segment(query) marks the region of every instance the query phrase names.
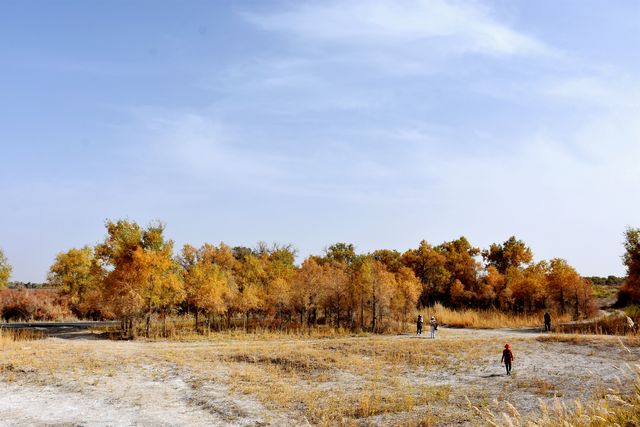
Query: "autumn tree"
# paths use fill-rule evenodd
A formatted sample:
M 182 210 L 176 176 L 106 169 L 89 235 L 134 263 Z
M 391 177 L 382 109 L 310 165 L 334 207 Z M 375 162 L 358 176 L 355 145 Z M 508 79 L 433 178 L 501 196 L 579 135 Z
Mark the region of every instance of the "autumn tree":
M 373 259 L 384 264 L 387 270 L 395 274 L 405 267 L 403 263 L 402 256 L 399 252 L 395 250 L 385 249 L 381 249 L 373 252 L 371 255 Z
M 161 312 L 164 320 L 171 309 L 183 301 L 185 294 L 184 287 L 177 262 L 172 258 L 172 243 L 153 250 L 136 250 L 133 255 L 133 263 L 138 273 L 137 280 L 143 284 L 142 293 L 145 312 L 145 335 L 149 338 L 151 317 L 156 312 Z M 166 323 L 163 322 L 164 333 L 166 336 Z
M 506 285 L 506 278 L 504 274 L 500 273 L 496 267 L 490 264 L 486 269 L 485 273 L 481 281 L 482 286 L 479 298 L 483 306 L 498 306 L 503 309 L 507 309 L 510 307 L 512 294 Z
M 332 308 L 337 309 L 337 322 L 339 323 L 342 317 L 351 328 L 356 328 L 356 322 L 357 313 L 360 312 L 360 320 L 359 324 L 362 328 L 364 320 L 362 308 L 365 303 L 364 298 L 363 282 L 358 278 L 358 271 L 364 259 L 363 255 L 357 255 L 354 244 L 339 242 L 328 247 L 325 251 L 325 257 L 319 262 L 326 263 L 340 270 L 346 275 L 346 279 L 339 291 L 341 300 Z
M 265 261 L 251 251 L 243 251 L 239 253 L 238 264 L 234 275 L 237 286 L 237 291 L 231 305 L 229 313 L 229 321 L 232 315 L 237 313 L 243 315 L 245 329 L 247 329 L 249 317 L 265 307 L 265 290 L 268 279 L 268 274 L 265 268 Z
M 80 249 L 72 248 L 66 252 L 62 252 L 57 255 L 54 262 L 50 268 L 48 275 L 48 281 L 49 285 L 58 289 L 63 295 L 67 297 L 70 305 L 70 309 L 79 317 L 84 317 L 91 312 L 96 313 L 100 311 L 100 306 L 95 306 L 96 300 L 96 295 L 100 290 L 99 276 L 93 273 L 96 263 L 93 248 L 86 246 Z
M 422 291 L 419 300 L 419 304 L 423 307 L 436 302 L 444 300 L 448 296 L 451 274 L 446 267 L 446 258 L 443 253 L 433 248 L 428 242 L 423 240 L 417 249 L 412 249 L 405 252 L 401 257 L 403 264 L 412 269 L 415 275 L 422 284 Z
M 341 320 L 348 309 L 347 299 L 348 293 L 348 287 L 350 280 L 350 275 L 346 263 L 336 261 L 332 261 L 323 263 L 322 286 L 323 290 L 322 297 L 322 306 L 324 309 L 324 315 L 325 323 L 330 324 L 332 323 L 333 316 L 335 316 L 335 326 L 341 327 Z
M 466 290 L 465 291 L 465 287 L 459 279 L 455 279 L 450 288 L 450 293 L 449 300 L 450 304 L 454 307 L 462 307 L 468 305 L 472 301 L 473 295 L 470 291 Z
M 290 301 L 292 308 L 300 317 L 300 324 L 309 324 L 317 322 L 317 311 L 323 296 L 323 268 L 313 257 L 309 257 L 303 263 L 296 273 L 291 292 Z
M 576 293 L 582 285 L 583 280 L 574 268 L 568 264 L 566 260 L 558 258 L 550 260 L 550 266 L 547 280 L 547 294 L 552 305 L 557 306 L 561 314 L 565 314 L 568 308 L 572 305 L 576 306 Z
M 387 270 L 384 264 L 378 261 L 373 261 L 372 266 L 372 281 L 370 289 L 371 315 L 372 322 L 371 326 L 371 330 L 375 332 L 378 331 L 383 323 L 384 316 L 390 313 L 392 292 L 396 286 L 396 280 L 395 275 Z
M 186 302 L 194 309 L 195 319 L 195 330 L 199 331 L 199 315 L 203 313 L 210 316 L 225 314 L 229 308 L 236 292 L 234 280 L 232 274 L 232 269 L 235 260 L 226 246 L 221 246 L 220 250 L 211 244 L 204 244 L 199 250 L 189 245 L 184 246 L 179 258 L 183 269 Z M 227 255 L 231 255 L 230 259 Z
M 531 263 L 533 259 L 533 255 L 531 250 L 522 240 L 518 240 L 515 236 L 512 236 L 501 244 L 494 243 L 490 245 L 489 249 L 482 252 L 483 257 L 489 266 L 495 267 L 500 273 L 505 274 L 508 268 L 512 267 L 516 268 L 520 268 L 527 264 Z
M 158 222 L 150 224 L 147 228 L 140 227 L 137 223 L 124 220 L 106 222 L 107 234 L 105 241 L 97 246 L 95 252 L 105 270 L 103 289 L 104 300 L 112 307 L 114 313 L 123 320 L 130 334 L 133 333 L 133 320 L 144 315 L 146 319 L 146 334 L 149 334 L 150 316 L 156 310 L 165 309 L 179 302 L 185 296 L 177 262 L 172 258 L 173 242 L 164 238 L 164 225 Z
M 544 306 L 547 293 L 547 279 L 548 265 L 545 261 L 534 264 L 532 264 L 523 269 L 512 267 L 507 269 L 506 278 L 511 300 L 515 311 L 533 312 L 540 309 Z
M 408 315 L 416 308 L 422 289 L 422 285 L 415 275 L 412 269 L 406 267 L 402 267 L 395 273 L 396 277 L 395 281 L 396 285 L 393 291 L 391 301 L 391 308 L 393 312 L 397 314 L 403 325 L 407 323 Z
M 0 249 L 0 289 L 5 288 L 8 284 L 9 279 L 11 275 L 12 270 L 12 266 L 10 265 L 1 248 Z
M 620 303 L 624 305 L 631 303 L 640 303 L 640 228 L 634 228 L 628 227 L 624 234 L 625 240 L 624 244 L 625 252 L 623 256 L 623 262 L 627 270 L 627 274 L 623 285 L 620 290 L 618 298 Z
M 292 286 L 296 270 L 295 261 L 295 251 L 291 245 L 280 245 L 274 244 L 261 253 L 266 273 L 265 289 L 264 290 L 266 307 L 270 310 L 270 315 L 281 319 L 284 315 L 290 305 Z
M 478 278 L 480 269 L 480 265 L 476 259 L 480 253 L 480 249 L 472 246 L 464 236 L 449 242 L 445 242 L 435 248 L 439 252 L 444 255 L 445 263 L 445 267 L 449 272 L 451 276 L 451 280 L 448 286 L 450 288 L 454 284 L 457 279 L 464 288 L 465 296 L 471 304 L 473 295 L 478 294 Z M 443 297 L 444 302 L 450 302 L 450 294 L 445 294 Z

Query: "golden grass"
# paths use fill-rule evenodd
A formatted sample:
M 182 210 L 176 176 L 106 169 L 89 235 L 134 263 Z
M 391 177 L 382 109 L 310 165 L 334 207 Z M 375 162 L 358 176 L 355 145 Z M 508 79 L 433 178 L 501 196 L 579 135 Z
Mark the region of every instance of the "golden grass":
M 432 316 L 436 316 L 438 323 L 446 326 L 453 327 L 485 329 L 498 328 L 508 328 L 543 327 L 543 313 L 517 314 L 503 312 L 496 310 L 452 309 L 444 307 L 440 304 L 436 304 L 420 313 L 425 319 L 425 325 L 428 330 L 428 319 Z M 569 315 L 562 316 L 554 316 L 553 323 L 570 321 L 571 319 Z
M 29 329 L 0 328 L 0 344 L 5 344 L 9 342 L 24 341 L 30 341 L 44 338 L 44 334 L 42 332 Z
M 640 336 L 633 335 L 623 336 L 598 335 L 598 334 L 591 335 L 555 333 L 537 337 L 536 340 L 540 342 L 552 342 L 565 343 L 577 345 L 589 345 L 610 346 L 626 348 L 627 347 L 635 348 L 640 347 Z
M 608 394 L 604 394 L 600 400 L 585 402 L 578 399 L 574 401 L 572 405 L 568 405 L 559 398 L 554 398 L 551 405 L 542 400 L 540 402 L 539 416 L 534 420 L 527 419 L 520 414 L 515 407 L 507 401 L 503 402 L 506 410 L 498 414 L 494 411 L 487 409 L 482 409 L 469 403 L 470 407 L 485 420 L 486 425 L 496 426 L 525 427 L 554 427 L 558 426 L 585 427 L 636 426 L 640 425 L 640 370 L 633 385 L 634 391 L 630 396 L 626 396 L 618 391 L 612 390 Z
M 626 317 L 622 315 L 613 314 L 608 316 L 593 319 L 589 321 L 576 322 L 560 325 L 554 329 L 557 332 L 572 334 L 611 335 L 632 336 L 637 334 L 637 328 L 635 329 L 630 328 L 627 323 Z
M 528 380 L 519 376 L 518 357 L 527 345 L 537 348 L 536 343 L 566 343 L 574 345 L 591 345 L 591 341 L 568 341 L 572 336 L 550 335 L 538 338 L 517 338 L 508 340 L 516 350 L 516 377 L 512 380 L 495 379 L 467 384 L 463 378 L 478 378 L 478 369 L 486 363 L 498 364 L 502 340 L 498 344 L 495 338 L 475 338 L 460 331 L 444 330 L 437 340 L 372 335 L 360 337 L 309 338 L 276 334 L 255 335 L 242 333 L 236 335 L 212 334 L 213 340 L 186 342 L 137 342 L 40 340 L 28 341 L 1 338 L 0 380 L 28 384 L 46 384 L 86 391 L 120 384 L 121 379 L 136 374 L 140 381 L 165 382 L 178 376 L 188 384 L 192 403 L 211 411 L 220 409 L 208 393 L 211 387 L 221 389 L 235 400 L 246 399 L 259 402 L 271 414 L 285 414 L 291 424 L 334 425 L 392 425 L 423 426 L 456 424 L 483 425 L 510 425 L 500 412 L 503 401 L 523 393 L 547 399 L 562 395 L 563 385 L 552 378 Z M 575 416 L 576 405 L 562 406 L 562 411 L 542 407 L 533 418 L 528 414 L 516 415 L 507 408 L 505 412 L 514 425 L 525 425 L 533 419 L 557 420 L 558 425 L 549 421 L 541 426 L 559 425 Z M 621 403 L 611 400 L 607 409 L 614 416 Z M 590 337 L 602 343 L 617 341 L 612 337 Z M 439 382 L 438 378 L 461 379 L 459 383 Z M 496 390 L 501 391 L 500 403 L 495 403 Z M 632 402 L 620 394 L 619 400 Z M 493 392 L 486 387 L 492 384 Z
M 620 288 L 619 286 L 605 285 L 593 285 L 593 297 L 599 299 L 616 297 L 618 293 Z

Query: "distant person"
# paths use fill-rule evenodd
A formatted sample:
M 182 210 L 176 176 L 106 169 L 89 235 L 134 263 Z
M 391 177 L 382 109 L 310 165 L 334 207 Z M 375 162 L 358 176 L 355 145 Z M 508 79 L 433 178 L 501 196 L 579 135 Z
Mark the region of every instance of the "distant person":
M 422 316 L 420 315 L 419 314 L 417 321 L 417 335 L 421 335 L 422 333 L 423 325 L 424 321 Z
M 514 357 L 509 344 L 507 343 L 504 348 L 502 355 L 501 363 L 504 363 L 506 369 L 507 375 L 510 375 L 512 364 Z
M 431 338 L 434 339 L 436 338 L 436 333 L 438 325 L 436 320 L 435 316 L 431 316 L 430 321 L 430 326 Z
M 550 331 L 551 331 L 551 317 L 549 313 L 545 311 L 544 316 L 544 320 L 545 332 Z

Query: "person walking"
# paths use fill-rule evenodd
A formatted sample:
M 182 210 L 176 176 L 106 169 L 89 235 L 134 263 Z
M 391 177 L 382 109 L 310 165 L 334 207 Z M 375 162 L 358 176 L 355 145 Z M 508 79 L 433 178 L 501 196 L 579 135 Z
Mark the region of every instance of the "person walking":
M 420 315 L 419 314 L 417 321 L 417 335 L 421 335 L 422 334 L 423 324 L 424 321 L 422 316 Z
M 430 326 L 431 338 L 434 339 L 436 338 L 436 333 L 438 325 L 436 320 L 435 316 L 431 316 L 430 321 Z
M 506 369 L 507 375 L 510 375 L 511 370 L 512 366 L 512 362 L 514 358 L 513 353 L 511 349 L 509 344 L 507 343 L 504 348 L 502 355 L 501 363 L 503 363 L 504 364 Z
M 551 317 L 549 313 L 545 311 L 544 316 L 544 322 L 545 332 L 550 332 L 551 330 Z

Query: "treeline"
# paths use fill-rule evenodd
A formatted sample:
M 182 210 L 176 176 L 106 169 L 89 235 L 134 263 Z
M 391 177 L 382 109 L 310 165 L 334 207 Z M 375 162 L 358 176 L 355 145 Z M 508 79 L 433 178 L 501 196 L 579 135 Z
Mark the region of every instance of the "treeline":
M 464 237 L 434 246 L 423 240 L 417 248 L 405 252 L 383 249 L 365 254 L 357 254 L 352 244 L 338 243 L 328 247 L 323 254 L 310 256 L 299 265 L 295 264 L 295 252 L 292 246 L 259 244 L 256 248 L 206 244 L 199 248 L 186 244 L 176 255 L 172 241 L 166 239 L 163 224 L 156 222 L 144 228 L 134 222 L 119 220 L 106 222 L 107 236 L 98 246 L 71 250 L 58 254 L 47 279 L 66 296 L 71 310 L 80 318 L 120 318 L 126 331 L 132 332 L 135 322 L 143 320 L 148 334 L 152 318 L 165 319 L 171 313 L 194 315 L 196 330 L 203 327 L 226 328 L 239 324 L 257 324 L 272 328 L 300 327 L 321 324 L 358 330 L 382 331 L 392 325 L 413 320 L 415 309 L 439 302 L 450 307 L 492 308 L 510 312 L 533 312 L 543 309 L 572 314 L 576 318 L 590 315 L 594 309 L 590 282 L 582 278 L 566 261 L 559 259 L 534 263 L 530 247 L 514 237 L 483 250 L 473 246 Z
M 625 277 L 619 277 L 612 275 L 606 277 L 592 276 L 588 276 L 584 278 L 588 280 L 594 285 L 601 286 L 606 286 L 619 287 L 623 285 L 625 281 Z
M 10 281 L 7 286 L 8 288 L 13 289 L 42 289 L 46 287 L 47 283 L 28 282 L 14 281 Z

